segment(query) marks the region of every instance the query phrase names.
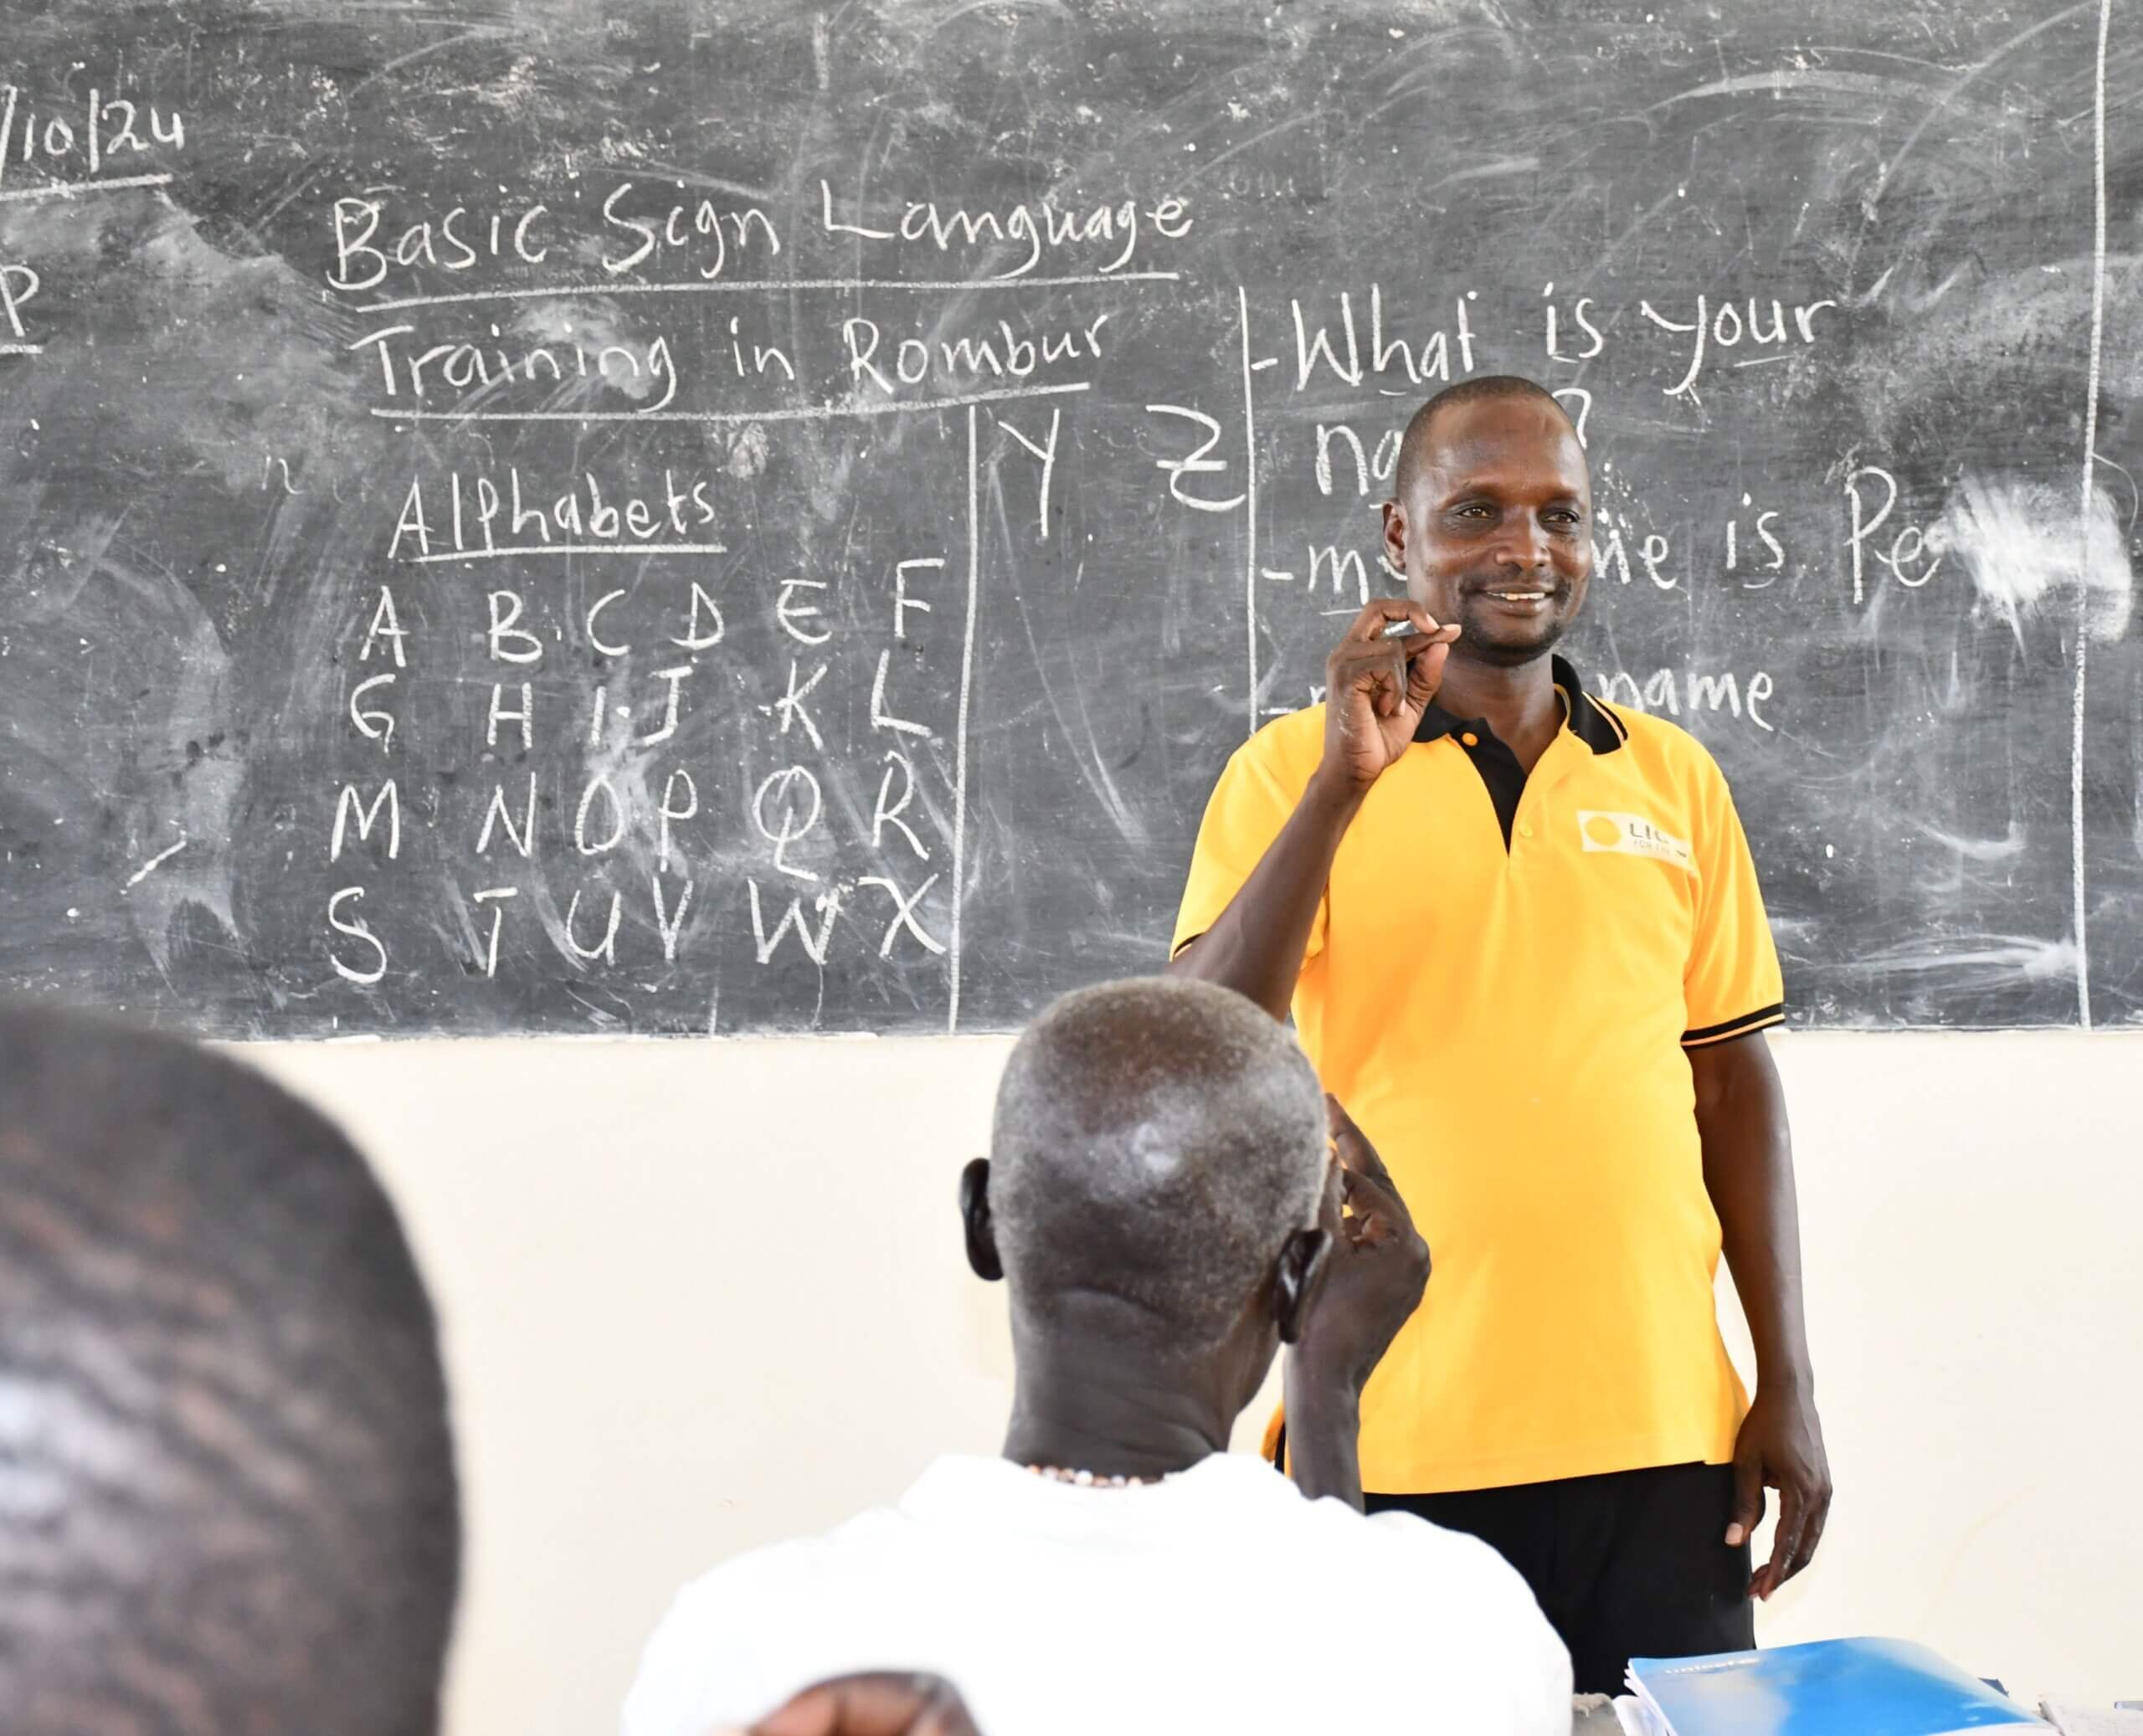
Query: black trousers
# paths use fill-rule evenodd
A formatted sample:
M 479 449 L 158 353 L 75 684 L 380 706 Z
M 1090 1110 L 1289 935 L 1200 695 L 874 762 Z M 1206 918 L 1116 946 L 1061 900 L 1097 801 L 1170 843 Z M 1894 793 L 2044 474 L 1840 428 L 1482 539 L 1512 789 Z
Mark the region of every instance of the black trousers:
M 1519 1571 L 1570 1652 L 1576 1692 L 1620 1693 L 1631 1656 L 1684 1656 L 1750 1649 L 1755 1645 L 1750 1547 L 1728 1548 L 1724 1542 L 1733 1501 L 1732 1467 L 1684 1465 L 1482 1491 L 1416 1496 L 1368 1494 L 1368 1512 L 1403 1511 L 1489 1543 Z

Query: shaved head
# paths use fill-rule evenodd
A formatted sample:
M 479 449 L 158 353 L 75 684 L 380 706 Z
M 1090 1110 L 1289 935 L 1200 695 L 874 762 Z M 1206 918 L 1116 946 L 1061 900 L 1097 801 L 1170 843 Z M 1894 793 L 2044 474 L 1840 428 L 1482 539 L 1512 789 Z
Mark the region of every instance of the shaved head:
M 1569 417 L 1552 393 L 1531 380 L 1515 375 L 1491 375 L 1469 378 L 1448 386 L 1429 398 L 1412 414 L 1404 433 L 1395 463 L 1393 487 L 1395 497 L 1406 501 L 1431 449 L 1434 423 L 1444 410 L 1494 399 L 1529 398 L 1542 401 L 1567 423 Z
M 7 1728 L 157 1736 L 305 1731 L 308 1736 L 428 1736 L 434 1730 L 460 1560 L 457 1492 L 434 1313 L 393 1209 L 359 1154 L 326 1120 L 249 1069 L 179 1041 L 44 1008 L 0 1008 L 0 1701 Z
M 1108 1299 L 1125 1333 L 1149 1348 L 1188 1353 L 1219 1345 L 1238 1321 L 1290 1235 L 1315 1225 L 1328 1167 L 1325 1107 L 1315 1073 L 1290 1032 L 1241 995 L 1194 979 L 1155 978 L 1104 984 L 1061 998 L 1030 1025 L 1010 1057 L 996 1101 L 989 1200 L 1015 1312 L 1037 1327 L 1054 1323 L 1069 1297 Z

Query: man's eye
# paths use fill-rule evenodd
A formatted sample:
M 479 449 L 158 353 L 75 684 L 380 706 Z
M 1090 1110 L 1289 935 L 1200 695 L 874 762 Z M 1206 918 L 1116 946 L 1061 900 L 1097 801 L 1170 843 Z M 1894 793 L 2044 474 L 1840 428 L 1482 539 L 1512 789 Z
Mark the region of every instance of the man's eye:
M 1475 502 L 1464 504 L 1457 509 L 1455 516 L 1462 516 L 1485 517 L 1492 516 L 1491 510 L 1484 503 Z

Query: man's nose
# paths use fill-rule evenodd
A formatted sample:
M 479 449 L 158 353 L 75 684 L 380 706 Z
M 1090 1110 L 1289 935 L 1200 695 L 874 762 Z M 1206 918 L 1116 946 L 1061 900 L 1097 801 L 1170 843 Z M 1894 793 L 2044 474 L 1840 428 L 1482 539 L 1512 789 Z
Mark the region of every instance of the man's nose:
M 1550 562 L 1551 547 L 1544 528 L 1529 518 L 1512 526 L 1505 545 L 1498 552 L 1503 561 L 1524 573 L 1544 569 Z

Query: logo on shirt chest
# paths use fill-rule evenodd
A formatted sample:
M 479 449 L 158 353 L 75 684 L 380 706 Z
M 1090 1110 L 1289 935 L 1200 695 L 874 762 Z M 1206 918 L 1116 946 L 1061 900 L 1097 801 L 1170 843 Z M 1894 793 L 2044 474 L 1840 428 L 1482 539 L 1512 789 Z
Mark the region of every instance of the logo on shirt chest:
M 1642 816 L 1622 813 L 1580 809 L 1576 816 L 1583 848 L 1586 853 L 1616 853 L 1647 857 L 1688 871 L 1691 867 L 1691 849 L 1688 840 L 1673 836 Z

